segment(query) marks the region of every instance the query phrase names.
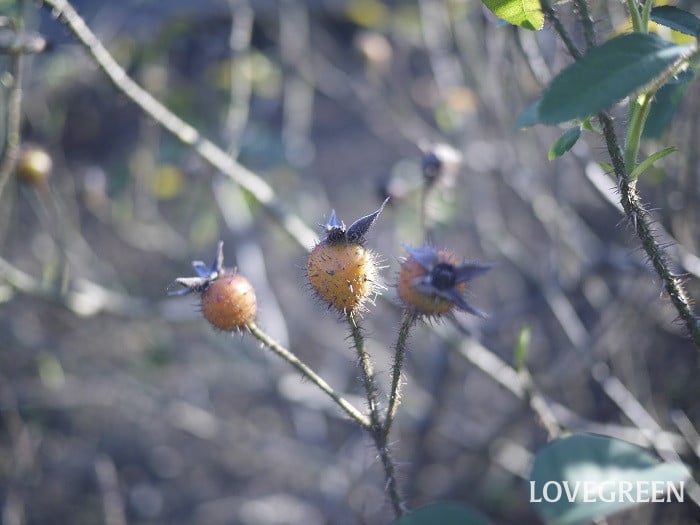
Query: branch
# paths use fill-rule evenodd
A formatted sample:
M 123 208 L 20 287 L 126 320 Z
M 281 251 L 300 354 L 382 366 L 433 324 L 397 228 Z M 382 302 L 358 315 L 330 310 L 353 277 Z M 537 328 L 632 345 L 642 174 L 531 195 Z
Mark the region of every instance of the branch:
M 200 134 L 198 130 L 173 113 L 135 82 L 115 60 L 67 0 L 44 0 L 42 5 L 52 9 L 54 13 L 92 57 L 98 66 L 107 76 L 118 90 L 161 126 L 186 145 L 190 146 L 208 163 L 238 184 L 256 200 L 260 203 L 267 213 L 298 243 L 309 250 L 315 243 L 316 235 L 298 216 L 287 210 L 270 185 L 257 175 L 240 164 L 218 146 Z
M 599 112 L 598 117 L 601 124 L 606 145 L 617 178 L 620 201 L 626 217 L 633 226 L 636 234 L 649 258 L 654 269 L 661 279 L 664 287 L 696 347 L 700 350 L 700 326 L 691 306 L 691 300 L 683 286 L 682 280 L 671 271 L 667 255 L 665 251 L 656 239 L 651 223 L 651 218 L 641 202 L 634 183 L 629 177 L 623 152 L 619 145 L 611 116 L 606 112 Z M 549 0 L 542 0 L 543 10 L 564 42 L 574 59 L 579 59 L 581 55 L 553 9 Z M 589 17 L 581 17 L 587 33 L 592 31 L 592 22 Z M 630 7 L 631 15 L 641 18 L 637 10 Z
M 267 347 L 293 366 L 306 378 L 316 385 L 325 393 L 356 422 L 365 429 L 369 429 L 371 425 L 370 420 L 351 404 L 330 387 L 327 382 L 302 361 L 293 353 L 272 339 L 254 323 L 250 323 L 247 327 L 251 334 Z

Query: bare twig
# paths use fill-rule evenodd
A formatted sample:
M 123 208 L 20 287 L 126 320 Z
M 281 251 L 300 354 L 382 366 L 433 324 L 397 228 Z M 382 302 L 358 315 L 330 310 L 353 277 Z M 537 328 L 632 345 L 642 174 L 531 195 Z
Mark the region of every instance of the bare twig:
M 271 186 L 260 177 L 240 164 L 218 146 L 200 134 L 198 130 L 173 113 L 135 82 L 115 60 L 67 0 L 45 0 L 42 5 L 51 8 L 87 51 L 112 82 L 116 88 L 159 124 L 186 145 L 190 146 L 207 162 L 238 184 L 264 207 L 267 213 L 297 242 L 308 249 L 312 247 L 316 237 L 313 231 L 296 215 L 289 211 L 275 193 Z
M 22 53 L 18 53 L 11 56 L 10 72 L 12 79 L 12 85 L 9 92 L 6 124 L 7 130 L 5 147 L 3 152 L 3 156 L 0 162 L 0 196 L 11 175 L 15 168 L 19 154 L 20 140 L 21 107 L 22 93 L 22 72 L 24 59 Z

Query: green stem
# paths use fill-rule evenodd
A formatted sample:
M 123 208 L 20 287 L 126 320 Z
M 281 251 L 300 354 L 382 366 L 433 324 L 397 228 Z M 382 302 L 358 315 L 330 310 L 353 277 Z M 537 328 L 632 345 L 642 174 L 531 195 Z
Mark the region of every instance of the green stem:
M 369 354 L 365 351 L 363 334 L 355 316 L 351 311 L 347 316 L 355 349 L 358 355 L 361 372 L 370 412 L 370 426 L 368 430 L 374 441 L 384 469 L 386 481 L 386 485 L 396 518 L 404 515 L 404 505 L 398 490 L 398 484 L 396 478 L 396 470 L 390 454 L 386 435 L 380 420 L 378 404 L 378 393 Z
M 646 0 L 643 6 L 641 17 L 642 21 L 642 25 L 644 32 L 648 32 L 649 28 L 650 14 L 651 8 L 653 7 L 654 1 L 652 0 Z
M 388 438 L 393 422 L 401 400 L 401 385 L 402 387 L 401 374 L 402 368 L 406 350 L 406 346 L 410 330 L 415 321 L 415 316 L 406 311 L 404 312 L 403 321 L 400 328 L 395 348 L 394 364 L 392 371 L 392 381 L 389 402 L 383 430 L 386 437 Z
M 356 422 L 365 429 L 369 430 L 371 427 L 371 423 L 369 419 L 328 385 L 328 383 L 290 351 L 271 338 L 254 323 L 249 323 L 247 327 L 251 334 L 259 340 L 264 345 L 293 366 L 306 378 L 316 385 L 325 393 Z
M 642 135 L 646 121 L 650 111 L 652 97 L 649 93 L 645 93 L 630 103 L 629 120 L 627 129 L 624 156 L 625 166 L 628 174 L 632 172 L 636 166 Z M 642 98 L 642 103 L 639 102 L 639 98 Z
M 646 28 L 643 24 L 642 18 L 639 11 L 636 0 L 627 0 L 627 4 L 631 19 L 634 32 L 646 32 Z

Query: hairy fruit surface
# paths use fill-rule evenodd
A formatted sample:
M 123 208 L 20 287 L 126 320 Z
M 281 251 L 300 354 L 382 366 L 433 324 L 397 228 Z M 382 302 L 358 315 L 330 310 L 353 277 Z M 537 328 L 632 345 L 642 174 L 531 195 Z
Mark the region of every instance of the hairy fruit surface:
M 365 236 L 372 226 L 383 209 L 388 199 L 387 198 L 378 210 L 357 220 L 347 228 L 336 216 L 335 211 L 331 212 L 328 222 L 324 227 L 327 237 L 313 249 L 307 260 L 307 273 L 309 281 L 319 299 L 333 308 L 344 314 L 362 310 L 366 301 L 382 287 L 376 283 L 378 275 L 376 257 L 364 247 Z
M 243 330 L 247 325 L 255 320 L 256 312 L 256 298 L 254 290 L 249 281 L 239 274 L 234 272 L 226 272 L 210 283 L 201 295 L 202 303 L 202 312 L 206 320 L 216 328 L 225 331 Z
M 361 306 L 374 290 L 374 283 L 376 279 L 376 266 L 373 255 L 369 251 L 359 244 L 332 243 L 322 242 L 313 249 L 307 261 L 307 270 L 310 283 L 320 299 L 334 308 L 342 312 L 350 312 Z
M 223 242 L 219 241 L 217 249 L 217 254 L 211 265 L 207 265 L 201 261 L 193 261 L 192 265 L 197 275 L 196 277 L 182 277 L 175 279 L 176 283 L 182 286 L 182 290 L 170 292 L 170 295 L 185 295 L 191 293 L 198 293 L 201 298 L 201 309 L 204 317 L 215 328 L 225 331 L 239 331 L 255 321 L 256 313 L 256 296 L 253 287 L 250 282 L 234 270 L 223 268 Z

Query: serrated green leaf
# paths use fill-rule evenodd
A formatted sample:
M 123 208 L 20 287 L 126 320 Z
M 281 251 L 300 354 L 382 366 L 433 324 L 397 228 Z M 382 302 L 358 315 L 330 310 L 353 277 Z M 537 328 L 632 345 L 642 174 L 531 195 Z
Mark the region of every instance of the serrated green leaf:
M 641 448 L 621 440 L 586 434 L 577 434 L 552 442 L 538 451 L 531 471 L 529 492 L 535 509 L 545 522 L 551 525 L 569 525 L 589 522 L 637 505 L 645 500 L 645 494 L 637 491 L 640 484 L 647 487 L 654 483 L 659 483 L 666 487 L 671 483 L 680 491 L 679 485 L 691 476 L 689 470 L 682 463 L 663 463 Z M 556 482 L 562 488 L 566 480 L 571 496 L 578 483 L 579 491 L 571 498 L 563 491 L 561 498 L 549 497 L 550 501 L 544 498 L 543 487 L 547 482 Z M 621 497 L 615 490 L 623 490 L 626 483 L 632 483 L 630 497 Z M 584 484 L 589 482 L 588 501 L 584 501 Z
M 670 124 L 690 83 L 695 77 L 695 73 L 691 68 L 682 72 L 675 78 L 666 83 L 656 94 L 653 100 L 642 136 L 644 138 L 656 138 L 660 137 Z
M 539 0 L 482 0 L 485 6 L 501 19 L 514 25 L 530 30 L 538 30 L 542 28 L 544 23 L 544 16 Z
M 572 148 L 579 138 L 581 134 L 581 126 L 575 126 L 567 130 L 554 142 L 550 148 L 548 156 L 550 161 L 562 155 Z
M 658 160 L 678 150 L 674 147 L 668 147 L 649 156 L 636 166 L 630 174 L 630 179 L 635 180 Z
M 489 521 L 480 513 L 456 503 L 448 502 L 427 505 L 416 510 L 391 523 L 394 525 L 489 525 Z
M 518 120 L 524 119 L 526 123 L 530 125 L 535 122 L 554 124 L 574 119 L 584 119 L 610 106 L 656 78 L 692 49 L 690 46 L 681 46 L 673 44 L 651 34 L 632 33 L 614 38 L 596 48 L 561 72 L 552 82 L 539 101 L 528 108 L 529 115 L 522 114 Z
M 673 6 L 660 6 L 652 9 L 650 15 L 651 20 L 657 23 L 683 33 L 697 37 L 700 33 L 700 19 L 691 13 Z

